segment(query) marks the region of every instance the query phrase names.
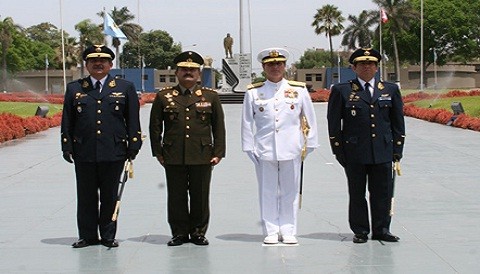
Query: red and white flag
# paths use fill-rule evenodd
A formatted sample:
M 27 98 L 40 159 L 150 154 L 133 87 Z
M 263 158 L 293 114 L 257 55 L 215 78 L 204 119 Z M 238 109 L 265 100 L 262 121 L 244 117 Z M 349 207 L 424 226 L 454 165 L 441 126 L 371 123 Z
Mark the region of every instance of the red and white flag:
M 381 9 L 380 12 L 381 19 L 382 23 L 386 23 L 388 21 L 388 17 L 387 14 L 384 9 Z

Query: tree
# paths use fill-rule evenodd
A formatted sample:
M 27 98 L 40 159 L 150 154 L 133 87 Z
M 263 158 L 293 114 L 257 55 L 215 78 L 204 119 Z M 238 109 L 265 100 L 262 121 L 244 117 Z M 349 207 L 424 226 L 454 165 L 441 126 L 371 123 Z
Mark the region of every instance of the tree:
M 330 56 L 329 52 L 322 50 L 309 49 L 304 52 L 304 53 L 300 58 L 299 62 L 295 63 L 296 68 L 298 69 L 302 69 L 321 68 L 328 66 L 330 62 Z
M 138 44 L 139 38 L 143 30 L 141 26 L 134 23 L 129 23 L 136 17 L 132 14 L 131 14 L 127 7 L 123 7 L 118 10 L 115 6 L 111 13 L 109 14 L 112 18 L 116 24 L 122 31 L 131 43 Z M 119 56 L 119 48 L 121 44 L 120 38 L 112 37 L 112 46 L 115 48 L 116 52 L 115 51 L 116 56 Z M 104 12 L 102 11 L 98 15 L 104 18 Z M 117 69 L 119 66 L 119 59 L 117 59 L 116 63 Z
M 174 43 L 173 38 L 165 31 L 159 30 L 155 30 L 147 33 L 142 33 L 138 43 L 133 43 L 129 41 L 125 44 L 121 58 L 124 65 L 126 67 L 132 68 L 137 67 L 142 63 L 140 59 L 142 56 L 146 67 L 160 69 L 166 69 L 174 66 L 173 60 L 175 56 L 181 53 L 181 45 Z
M 83 51 L 88 47 L 92 45 L 99 45 L 103 44 L 104 36 L 102 33 L 102 28 L 97 25 L 93 23 L 88 19 L 82 21 L 75 25 L 75 30 L 79 31 L 79 40 L 78 44 L 79 48 L 77 51 L 77 60 L 80 61 L 81 73 L 81 77 L 85 76 L 84 75 L 84 64 L 82 58 Z
M 315 33 L 318 35 L 324 33 L 329 40 L 330 50 L 330 57 L 331 67 L 333 68 L 335 63 L 333 49 L 332 37 L 340 34 L 344 28 L 342 24 L 345 20 L 341 13 L 336 6 L 332 5 L 324 5 L 321 9 L 317 9 L 317 12 L 314 16 L 314 20 L 311 25 L 315 28 Z M 332 75 L 332 83 L 333 81 L 333 73 Z
M 397 42 L 397 36 L 401 33 L 409 28 L 411 24 L 414 20 L 419 20 L 419 14 L 411 5 L 411 1 L 405 0 L 371 0 L 376 4 L 385 11 L 388 16 L 388 21 L 385 25 L 388 27 L 382 29 L 389 33 L 392 39 L 395 62 L 396 81 L 400 83 L 400 60 L 398 47 Z M 379 24 L 383 24 L 380 21 L 380 11 L 377 11 L 378 20 Z
M 373 32 L 371 31 L 371 27 L 378 23 L 378 12 L 374 11 L 369 11 L 363 10 L 358 17 L 353 15 L 349 15 L 348 19 L 352 24 L 346 28 L 343 33 L 343 37 L 341 45 L 353 50 L 358 48 L 362 48 L 371 47 L 372 42 L 373 38 Z
M 463 1 L 437 0 L 434 2 L 424 2 L 424 45 L 423 49 L 424 61 L 423 65 L 424 71 L 436 61 L 436 64 L 441 66 L 449 62 L 458 62 L 465 63 L 471 61 L 477 61 L 480 54 L 480 16 L 474 12 L 463 12 L 468 11 L 480 10 L 480 1 Z M 420 64 L 420 22 L 414 21 L 410 23 L 410 28 L 398 35 L 397 40 L 399 48 L 400 61 L 408 62 L 411 64 Z M 411 0 L 412 5 L 416 10 L 420 10 L 420 0 Z M 391 37 L 386 38 L 387 45 L 391 45 Z M 424 83 L 427 84 L 428 76 L 424 74 Z
M 13 36 L 15 32 L 21 32 L 22 28 L 18 25 L 16 25 L 11 17 L 6 17 L 4 20 L 0 21 L 0 37 L 1 51 L 2 73 L 2 87 L 4 91 L 6 90 L 7 78 L 7 57 L 8 51 L 13 41 Z

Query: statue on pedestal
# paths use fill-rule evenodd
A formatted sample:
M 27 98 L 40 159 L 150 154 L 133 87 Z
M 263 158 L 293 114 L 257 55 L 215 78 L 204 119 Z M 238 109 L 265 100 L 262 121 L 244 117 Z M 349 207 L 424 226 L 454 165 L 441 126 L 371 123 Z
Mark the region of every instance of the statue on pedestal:
M 233 42 L 233 38 L 230 35 L 230 33 L 227 33 L 227 35 L 224 39 L 223 41 L 225 52 L 226 57 L 224 58 L 233 58 L 232 51 Z

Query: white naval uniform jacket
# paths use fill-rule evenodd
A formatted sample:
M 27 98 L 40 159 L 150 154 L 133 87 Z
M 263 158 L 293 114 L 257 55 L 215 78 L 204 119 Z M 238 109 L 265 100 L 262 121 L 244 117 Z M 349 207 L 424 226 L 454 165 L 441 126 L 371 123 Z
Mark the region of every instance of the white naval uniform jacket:
M 243 104 L 241 133 L 242 137 L 242 150 L 245 152 L 253 151 L 258 158 L 262 160 L 278 161 L 291 160 L 301 155 L 301 151 L 304 144 L 304 138 L 301 129 L 301 117 L 305 114 L 310 129 L 306 142 L 306 147 L 310 149 L 314 149 L 318 146 L 317 129 L 316 119 L 312 102 L 304 83 L 295 82 L 284 79 L 276 83 L 267 80 L 259 86 L 248 90 L 245 95 Z

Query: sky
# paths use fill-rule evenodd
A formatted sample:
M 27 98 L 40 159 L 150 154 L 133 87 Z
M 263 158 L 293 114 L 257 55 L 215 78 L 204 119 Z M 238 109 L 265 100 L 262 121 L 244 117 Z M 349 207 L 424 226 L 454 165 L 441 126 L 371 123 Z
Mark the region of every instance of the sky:
M 256 58 L 261 50 L 271 47 L 284 47 L 290 52 L 289 64 L 298 60 L 305 50 L 317 48 L 329 49 L 328 39 L 324 34 L 316 35 L 311 25 L 316 10 L 327 4 L 336 5 L 346 19 L 350 15 L 358 16 L 362 10 L 371 10 L 378 7 L 370 0 L 345 0 L 341 1 L 321 0 L 243 0 L 242 27 L 240 29 L 240 0 L 82 0 L 18 0 L 12 1 L 4 0 L 0 2 L 0 21 L 10 16 L 15 23 L 25 28 L 48 21 L 59 28 L 63 25 L 63 29 L 71 36 L 78 37 L 78 33 L 74 28 L 75 24 L 85 19 L 90 19 L 95 23 L 101 24 L 103 20 L 96 14 L 105 8 L 108 13 L 115 7 L 119 9 L 126 6 L 135 17 L 134 22 L 142 26 L 144 31 L 157 30 L 163 30 L 169 33 L 176 43 L 181 43 L 184 50 L 193 50 L 204 56 L 209 56 L 213 58 L 213 67 L 221 69 L 221 61 L 224 56 L 223 39 L 229 32 L 234 39 L 233 53 L 252 53 L 252 71 L 262 70 L 260 64 Z M 340 49 L 341 35 L 332 40 L 334 50 Z M 346 20 L 344 26 L 348 26 L 350 21 Z M 242 28 L 243 39 L 239 39 Z

